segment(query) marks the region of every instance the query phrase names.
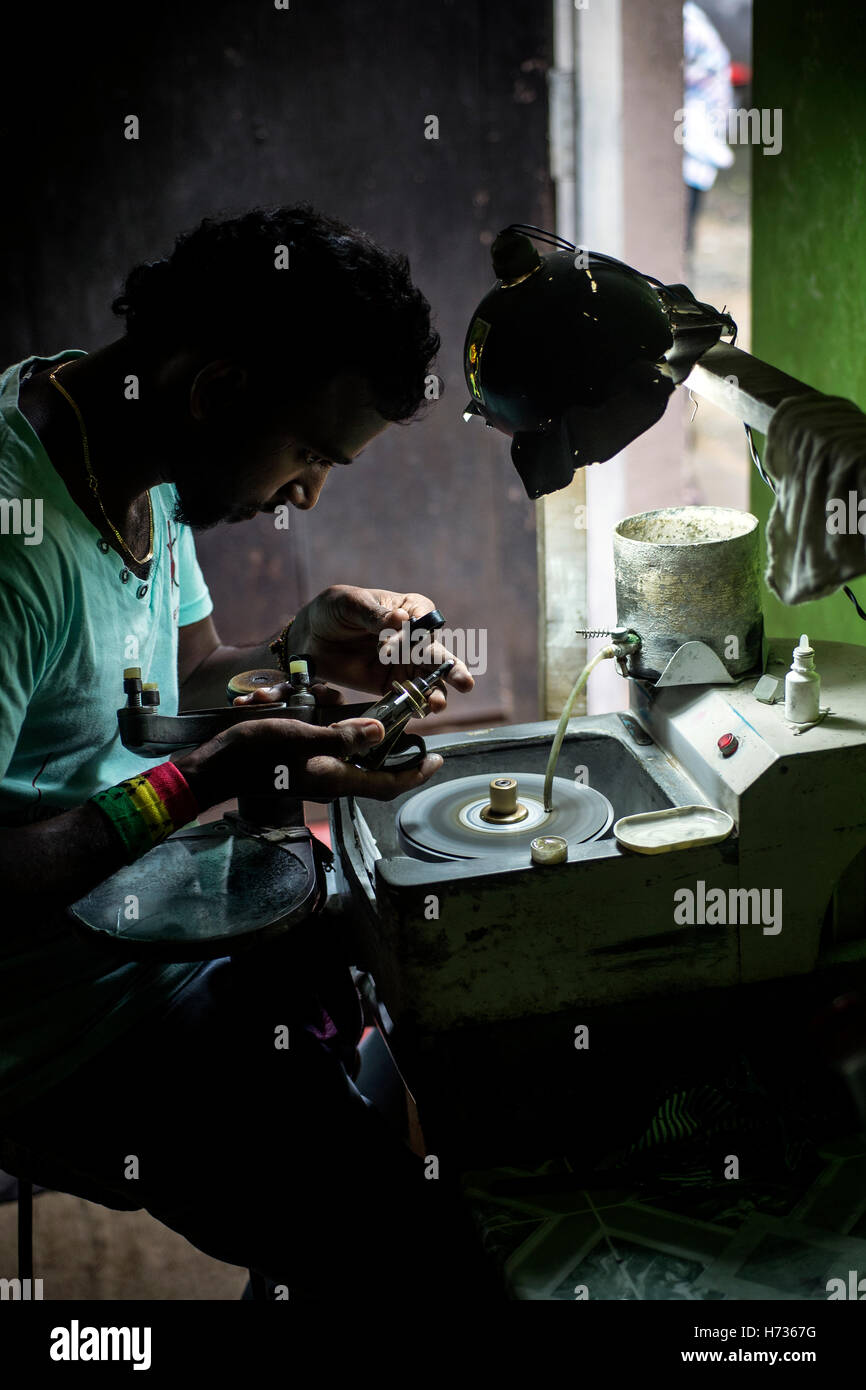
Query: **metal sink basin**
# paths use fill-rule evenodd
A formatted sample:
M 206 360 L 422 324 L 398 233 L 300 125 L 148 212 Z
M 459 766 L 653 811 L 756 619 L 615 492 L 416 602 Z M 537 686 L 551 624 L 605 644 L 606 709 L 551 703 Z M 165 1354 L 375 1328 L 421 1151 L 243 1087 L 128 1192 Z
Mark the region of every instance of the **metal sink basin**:
M 674 923 L 674 889 L 703 875 L 719 885 L 736 880 L 736 835 L 721 844 L 648 856 L 621 851 L 610 830 L 603 838 L 570 845 L 566 864 L 541 867 L 506 856 L 436 863 L 410 857 L 399 848 L 396 822 L 402 798 L 388 804 L 364 799 L 334 803 L 331 812 L 338 892 L 348 909 L 360 964 L 372 972 L 380 996 L 393 1020 L 431 1035 L 457 1027 L 551 1014 L 580 1003 L 599 1004 L 737 980 L 737 936 L 723 927 L 686 931 Z M 563 745 L 556 774 L 571 778 L 575 767 L 586 767 L 588 782 L 611 800 L 616 816 L 707 801 L 677 763 L 655 744 L 641 746 L 632 739 L 616 714 L 574 719 Z M 460 778 L 474 773 L 543 772 L 556 723 L 548 722 L 430 738 L 429 747 L 446 758 L 438 778 Z
M 580 781 L 605 795 L 614 806 L 615 818 L 703 801 L 703 796 L 677 765 L 654 744 L 642 747 L 631 738 L 616 715 L 571 720 L 571 728 L 581 727 L 565 736 L 555 775 L 571 781 L 581 768 Z M 544 774 L 556 724 L 555 720 L 455 735 L 442 735 L 427 739 L 428 748 L 444 755 L 444 766 L 436 776 L 436 784 L 480 774 L 494 778 L 499 772 Z M 355 803 L 384 861 L 406 857 L 398 839 L 397 818 L 401 806 L 414 794 L 410 793 L 388 804 L 359 798 Z M 593 857 L 596 842 L 571 847 L 575 858 Z M 450 878 L 455 864 L 450 863 L 445 878 Z M 604 838 L 613 838 L 611 829 Z

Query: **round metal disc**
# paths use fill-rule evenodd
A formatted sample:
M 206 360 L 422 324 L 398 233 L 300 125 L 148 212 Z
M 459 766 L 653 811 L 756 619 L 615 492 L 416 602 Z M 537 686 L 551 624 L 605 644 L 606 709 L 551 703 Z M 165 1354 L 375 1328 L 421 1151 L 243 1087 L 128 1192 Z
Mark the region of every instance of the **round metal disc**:
M 177 832 L 130 866 L 126 865 L 69 908 L 82 927 L 115 945 L 173 961 L 205 959 L 228 954 L 244 940 L 271 933 L 289 919 L 294 909 L 309 903 L 316 876 L 300 853 L 261 839 L 235 833 L 222 821 Z
M 413 795 L 400 809 L 397 826 L 407 852 L 421 857 L 467 859 L 511 853 L 530 862 L 530 841 L 542 835 L 559 835 L 570 843 L 579 843 L 599 837 L 611 824 L 615 813 L 609 800 L 595 789 L 560 778 L 553 778 L 553 811 L 546 813 L 543 807 L 544 774 L 522 772 L 499 774 L 517 777 L 517 799 L 530 812 L 522 821 L 499 825 L 484 820 L 479 812 L 489 803 L 490 774 L 481 774 L 429 787 Z

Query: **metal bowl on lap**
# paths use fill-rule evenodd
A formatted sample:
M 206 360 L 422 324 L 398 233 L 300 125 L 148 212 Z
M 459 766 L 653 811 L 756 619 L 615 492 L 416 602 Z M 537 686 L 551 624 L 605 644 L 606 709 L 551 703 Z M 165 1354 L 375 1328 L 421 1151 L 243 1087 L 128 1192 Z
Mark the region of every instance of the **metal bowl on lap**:
M 210 959 L 233 954 L 259 940 L 281 934 L 309 916 L 317 907 L 323 892 L 315 848 L 306 828 L 245 833 L 240 827 L 223 821 L 178 832 L 131 865 L 125 866 L 68 909 L 76 928 L 92 943 L 117 948 L 132 958 L 184 961 Z
M 418 792 L 402 805 L 397 820 L 399 841 L 405 852 L 420 859 L 468 859 L 510 855 L 523 864 L 530 861 L 530 841 L 542 835 L 557 835 L 574 844 L 600 838 L 613 822 L 614 810 L 608 799 L 593 788 L 558 777 L 553 780 L 552 811 L 545 812 L 543 802 L 544 775 L 535 773 L 502 773 L 496 778 L 481 774 L 438 784 Z

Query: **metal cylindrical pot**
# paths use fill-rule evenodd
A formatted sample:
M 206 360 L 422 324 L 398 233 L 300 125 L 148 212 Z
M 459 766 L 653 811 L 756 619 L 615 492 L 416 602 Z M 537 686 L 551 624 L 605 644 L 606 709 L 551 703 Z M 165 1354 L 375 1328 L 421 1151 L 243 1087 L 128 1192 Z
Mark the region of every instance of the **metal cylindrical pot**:
M 761 663 L 762 619 L 760 596 L 759 520 L 750 513 L 731 508 L 708 506 L 684 506 L 646 512 L 623 519 L 614 529 L 614 557 L 618 625 L 632 628 L 641 636 L 640 669 L 660 672 L 685 641 L 702 641 L 714 651 L 734 678 L 748 672 Z

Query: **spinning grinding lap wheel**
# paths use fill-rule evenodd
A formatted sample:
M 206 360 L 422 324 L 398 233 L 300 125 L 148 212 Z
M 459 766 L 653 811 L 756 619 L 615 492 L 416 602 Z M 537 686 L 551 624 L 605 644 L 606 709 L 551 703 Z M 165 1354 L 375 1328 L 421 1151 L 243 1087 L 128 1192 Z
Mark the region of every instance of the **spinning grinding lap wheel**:
M 398 832 L 403 849 L 413 857 L 425 859 L 470 859 L 511 853 L 521 863 L 530 863 L 530 841 L 540 836 L 560 836 L 572 844 L 599 838 L 610 827 L 615 813 L 609 800 L 595 789 L 560 778 L 553 779 L 553 809 L 548 814 L 543 807 L 544 774 L 522 772 L 494 778 L 481 774 L 436 785 L 414 794 L 401 808 L 398 817 Z

